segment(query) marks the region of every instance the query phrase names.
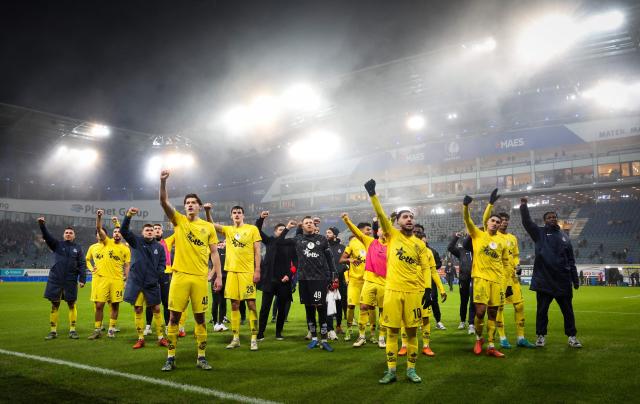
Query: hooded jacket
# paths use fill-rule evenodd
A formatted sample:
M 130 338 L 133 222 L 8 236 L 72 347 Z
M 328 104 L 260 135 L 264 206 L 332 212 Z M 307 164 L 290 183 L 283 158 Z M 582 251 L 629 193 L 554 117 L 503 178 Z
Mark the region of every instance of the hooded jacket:
M 60 285 L 66 282 L 74 282 L 86 283 L 86 264 L 85 255 L 80 245 L 74 242 L 55 239 L 47 229 L 44 223 L 40 223 L 39 226 L 46 244 L 54 254 L 54 264 L 49 273 L 49 282 Z

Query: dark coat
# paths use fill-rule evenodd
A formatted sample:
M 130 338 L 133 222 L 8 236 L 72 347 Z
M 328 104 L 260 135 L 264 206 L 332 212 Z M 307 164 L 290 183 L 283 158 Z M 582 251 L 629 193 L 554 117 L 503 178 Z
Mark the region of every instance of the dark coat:
M 85 255 L 81 246 L 74 242 L 59 240 L 53 237 L 43 223 L 39 225 L 44 239 L 47 245 L 54 254 L 54 264 L 49 273 L 48 282 L 53 284 L 60 285 L 71 282 L 76 283 L 86 283 L 86 264 Z
M 258 229 L 263 243 L 266 247 L 265 257 L 261 260 L 260 277 L 260 281 L 258 285 L 258 289 L 270 293 L 274 292 L 273 283 L 274 279 L 280 280 L 286 275 L 291 280 L 293 274 L 291 271 L 291 264 L 295 251 L 292 247 L 281 242 L 284 238 L 287 232 L 283 231 L 279 237 L 269 236 L 261 230 L 265 219 L 260 217 L 256 221 L 255 225 Z
M 471 239 L 468 235 L 461 239 L 457 236 L 454 236 L 449 243 L 447 250 L 459 260 L 459 277 L 460 281 L 467 281 L 471 279 L 472 262 L 473 258 Z
M 525 229 L 535 243 L 535 258 L 530 289 L 539 292 L 555 296 L 572 296 L 572 285 L 578 285 L 579 281 L 572 246 L 568 235 L 557 226 L 537 226 L 532 220 L 526 204 L 521 204 L 520 209 L 523 225 Z

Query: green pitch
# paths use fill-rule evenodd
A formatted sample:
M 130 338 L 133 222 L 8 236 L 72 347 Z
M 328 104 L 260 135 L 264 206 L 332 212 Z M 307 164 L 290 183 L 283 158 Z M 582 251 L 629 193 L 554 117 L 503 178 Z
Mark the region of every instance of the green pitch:
M 541 349 L 505 349 L 506 360 L 472 355 L 473 337 L 457 330 L 459 294 L 456 286 L 446 303 L 441 304 L 446 331 L 432 330 L 432 347 L 436 354 L 435 358 L 419 357 L 417 370 L 424 382 L 418 386 L 405 380 L 406 359 L 399 358 L 398 383 L 382 387 L 376 382 L 386 368 L 384 351 L 371 343 L 357 349 L 343 341 L 333 343 L 336 352 L 330 353 L 317 349 L 311 352 L 306 349 L 304 313 L 302 306 L 295 301 L 284 333 L 285 341 L 275 341 L 273 323 L 268 325 L 265 339 L 258 352 L 249 352 L 249 331 L 247 325 L 241 328 L 241 348 L 231 351 L 223 349 L 230 339 L 230 332 L 214 333 L 210 324 L 207 357 L 215 369 L 207 373 L 195 368 L 196 347 L 191 314 L 187 324 L 188 336 L 178 341 L 177 369 L 169 374 L 160 372 L 167 349 L 156 346 L 152 335 L 144 349 L 135 351 L 131 349 L 136 338 L 133 323 L 133 310 L 127 303 L 121 306 L 119 326 L 121 330 L 116 339 L 87 340 L 93 324 L 93 310 L 88 299 L 90 287 L 86 287 L 80 291 L 78 329 L 81 340 L 67 339 L 67 306 L 61 305 L 58 340 L 47 341 L 49 304 L 42 296 L 44 283 L 2 283 L 0 289 L 0 345 L 3 350 L 25 353 L 222 391 L 254 398 L 284 402 L 405 402 L 633 402 L 638 398 L 640 351 L 640 288 L 589 287 L 580 289 L 574 298 L 578 335 L 585 348 L 578 350 L 568 348 L 562 325 L 562 317 L 556 304 L 552 305 L 547 346 Z M 27 402 L 211 402 L 220 400 L 200 394 L 123 378 L 0 353 L 0 401 Z M 526 290 L 526 337 L 535 341 L 535 295 Z M 505 312 L 507 335 L 515 346 L 513 310 L 510 306 Z

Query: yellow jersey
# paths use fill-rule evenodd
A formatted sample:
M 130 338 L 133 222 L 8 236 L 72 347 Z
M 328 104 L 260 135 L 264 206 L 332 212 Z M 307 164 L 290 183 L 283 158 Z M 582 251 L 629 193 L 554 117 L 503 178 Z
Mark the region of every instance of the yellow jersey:
M 207 276 L 209 271 L 210 244 L 218 244 L 217 235 L 213 224 L 199 218 L 191 221 L 184 215 L 174 210 L 174 238 L 175 252 L 172 267 L 173 271 L 196 275 Z
M 498 233 L 492 235 L 477 228 L 471 219 L 468 206 L 463 206 L 463 218 L 467 231 L 472 239 L 473 251 L 472 278 L 481 278 L 492 282 L 501 283 L 505 274 L 504 269 L 508 264 L 509 258 L 504 237 Z
M 367 253 L 371 244 L 375 239 L 374 237 L 366 235 L 351 222 L 348 218 L 344 218 L 343 220 L 352 233 L 364 246 Z M 363 267 L 365 267 L 363 279 L 366 281 L 371 282 L 384 286 L 386 283 L 386 278 L 383 277 L 373 272 L 366 270 L 366 252 Z
M 261 237 L 256 226 L 247 224 L 244 224 L 238 227 L 234 226 L 223 226 L 223 233 L 226 240 L 225 261 L 224 270 L 231 272 L 252 273 L 256 270 L 255 266 L 254 243 L 261 241 Z
M 344 252 L 348 257 L 359 261 L 361 264 L 349 263 L 349 276 L 350 280 L 362 281 L 364 280 L 365 266 L 367 248 L 365 246 L 357 237 L 353 237 L 349 242 Z
M 95 270 L 94 264 L 93 266 L 92 261 L 94 258 L 94 254 L 98 248 L 101 248 L 102 244 L 98 242 L 91 245 L 88 249 L 85 258 L 87 267 L 93 274 Z
M 106 237 L 104 241 L 94 244 L 89 248 L 94 262 L 94 268 L 93 272 L 95 276 L 122 280 L 124 276 L 124 265 L 131 262 L 131 258 L 130 249 L 121 242 L 117 243 L 112 238 Z
M 384 211 L 377 196 L 375 195 L 370 198 L 387 240 L 387 273 L 385 289 L 404 292 L 424 292 L 424 288 L 431 288 L 431 267 L 435 268 L 435 260 L 432 253 L 423 241 L 413 235 L 407 236 L 393 226 Z
M 515 273 L 516 267 L 520 263 L 519 256 L 519 251 L 518 240 L 516 236 L 510 233 L 504 233 L 498 232 L 497 234 L 501 236 L 505 239 L 505 246 L 507 249 L 509 259 L 505 266 L 504 277 L 506 281 L 510 281 L 512 279 L 517 277 Z M 488 204 L 483 215 L 483 223 L 486 229 L 486 224 L 491 215 L 493 204 Z

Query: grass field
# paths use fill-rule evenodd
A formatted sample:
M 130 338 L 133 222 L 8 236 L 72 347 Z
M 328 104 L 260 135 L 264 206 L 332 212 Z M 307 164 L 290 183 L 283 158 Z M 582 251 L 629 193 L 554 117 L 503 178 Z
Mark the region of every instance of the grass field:
M 259 399 L 283 402 L 506 402 L 635 402 L 638 398 L 640 351 L 640 289 L 595 287 L 580 289 L 574 299 L 578 335 L 585 347 L 580 350 L 568 348 L 562 326 L 562 317 L 556 304 L 552 306 L 547 346 L 538 350 L 511 349 L 504 360 L 475 355 L 471 352 L 473 337 L 456 329 L 459 297 L 456 288 L 446 303 L 441 305 L 446 331 L 432 330 L 432 347 L 437 354 L 435 358 L 420 357 L 416 366 L 424 382 L 416 386 L 404 380 L 405 360 L 400 358 L 398 383 L 382 387 L 376 382 L 385 369 L 384 351 L 371 344 L 355 350 L 349 342 L 334 342 L 335 353 L 320 350 L 307 351 L 303 337 L 307 333 L 302 306 L 294 302 L 284 334 L 285 341 L 275 341 L 273 324 L 269 324 L 265 339 L 257 353 L 249 351 L 249 334 L 246 325 L 241 331 L 242 348 L 230 351 L 224 349 L 231 332 L 215 333 L 210 329 L 207 356 L 214 369 L 207 373 L 195 368 L 196 345 L 193 336 L 192 315 L 187 325 L 189 335 L 178 343 L 177 369 L 170 374 L 159 372 L 166 355 L 166 349 L 150 344 L 142 350 L 133 351 L 130 346 L 135 342 L 132 308 L 126 304 L 122 305 L 119 326 L 122 330 L 116 339 L 87 340 L 93 324 L 93 310 L 88 299 L 90 287 L 86 287 L 80 291 L 78 330 L 81 340 L 71 340 L 66 337 L 68 326 L 66 305 L 61 308 L 58 340 L 47 341 L 49 304 L 42 296 L 44 283 L 2 283 L 0 287 L 0 346 L 2 350 L 35 355 L 174 382 L 170 387 L 112 375 L 0 353 L 0 402 L 223 402 L 235 400 L 206 396 L 205 392 L 183 391 L 178 383 Z M 535 296 L 526 290 L 527 337 L 534 340 Z M 514 343 L 513 309 L 506 309 L 507 334 Z

